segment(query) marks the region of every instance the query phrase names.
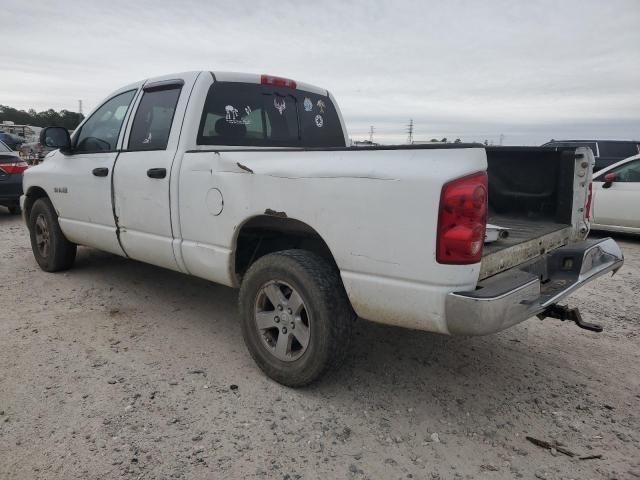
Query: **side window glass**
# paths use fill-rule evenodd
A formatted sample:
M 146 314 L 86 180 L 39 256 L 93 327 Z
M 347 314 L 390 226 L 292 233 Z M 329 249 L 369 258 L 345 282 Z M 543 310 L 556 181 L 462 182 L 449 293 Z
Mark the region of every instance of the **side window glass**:
M 630 162 L 612 171 L 616 176 L 615 182 L 640 182 L 640 160 Z
M 110 99 L 94 112 L 81 128 L 75 139 L 75 146 L 74 151 L 80 153 L 90 153 L 115 151 L 118 138 L 123 122 L 130 104 L 135 94 L 136 90 L 131 90 L 118 95 Z
M 131 130 L 128 149 L 132 151 L 149 150 L 166 150 L 177 103 L 181 92 L 181 87 L 174 87 L 145 91 L 135 115 Z

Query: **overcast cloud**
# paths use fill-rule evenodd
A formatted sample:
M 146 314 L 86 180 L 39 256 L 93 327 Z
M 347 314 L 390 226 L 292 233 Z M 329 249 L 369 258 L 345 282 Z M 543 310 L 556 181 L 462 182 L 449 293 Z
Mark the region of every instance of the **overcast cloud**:
M 488 139 L 497 142 L 502 133 L 506 144 L 537 144 L 554 137 L 640 138 L 640 0 L 564 1 L 352 1 L 319 2 L 295 1 L 247 1 L 155 2 L 113 1 L 51 2 L 2 0 L 2 28 L 4 44 L 0 56 L 0 103 L 20 108 L 77 110 L 78 99 L 83 99 L 85 113 L 115 88 L 145 77 L 186 70 L 226 70 L 276 74 L 326 87 L 336 95 L 352 138 L 367 138 L 369 125 L 375 125 L 377 141 L 394 142 L 406 140 L 405 125 L 414 118 L 416 139 L 460 137 L 467 142 Z

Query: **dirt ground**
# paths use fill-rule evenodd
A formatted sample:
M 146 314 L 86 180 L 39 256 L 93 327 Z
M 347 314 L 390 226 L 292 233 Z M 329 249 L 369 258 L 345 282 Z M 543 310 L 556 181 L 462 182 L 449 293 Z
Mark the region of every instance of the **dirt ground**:
M 36 267 L 22 220 L 0 209 L 0 479 L 182 478 L 187 479 L 239 478 L 506 479 L 640 479 L 640 239 L 618 237 L 626 256 L 626 265 L 616 276 L 601 278 L 572 296 L 569 303 L 580 306 L 586 319 L 603 323 L 605 331 L 598 335 L 558 321 L 533 319 L 500 334 L 479 338 L 452 338 L 358 321 L 353 353 L 342 369 L 309 388 L 294 391 L 270 381 L 257 369 L 243 345 L 236 314 L 236 290 L 81 247 L 75 268 L 63 274 L 46 274 Z M 576 454 L 574 458 L 533 445 L 525 436 L 562 444 Z M 579 456 L 602 455 L 600 459 L 580 460 Z

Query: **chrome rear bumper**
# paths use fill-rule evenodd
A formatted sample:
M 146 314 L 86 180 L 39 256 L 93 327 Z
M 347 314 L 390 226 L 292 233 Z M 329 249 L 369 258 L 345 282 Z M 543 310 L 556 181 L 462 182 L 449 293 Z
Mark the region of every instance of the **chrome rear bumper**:
M 616 242 L 610 238 L 595 240 L 588 240 L 572 245 L 559 248 L 534 260 L 479 282 L 475 291 L 449 293 L 446 300 L 446 314 L 448 330 L 451 334 L 464 335 L 483 335 L 497 332 L 521 322 L 541 312 L 551 305 L 556 303 L 586 283 L 607 272 L 616 271 L 623 265 L 624 257 Z

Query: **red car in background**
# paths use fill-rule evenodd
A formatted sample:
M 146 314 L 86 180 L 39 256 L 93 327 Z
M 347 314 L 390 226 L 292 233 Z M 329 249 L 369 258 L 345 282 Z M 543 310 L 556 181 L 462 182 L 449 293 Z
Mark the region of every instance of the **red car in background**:
M 22 186 L 23 172 L 28 168 L 28 164 L 20 157 L 18 152 L 12 150 L 0 140 L 0 206 L 8 207 L 10 214 L 16 214 L 20 212 L 19 202 L 23 191 Z

